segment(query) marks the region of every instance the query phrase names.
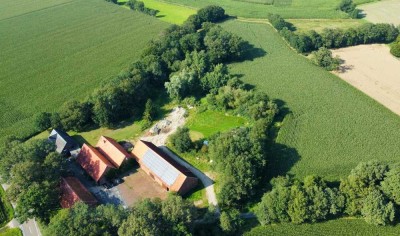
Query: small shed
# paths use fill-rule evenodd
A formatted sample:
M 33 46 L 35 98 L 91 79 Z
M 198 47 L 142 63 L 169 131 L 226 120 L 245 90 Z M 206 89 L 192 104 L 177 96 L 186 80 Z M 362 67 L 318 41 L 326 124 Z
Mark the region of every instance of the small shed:
M 75 141 L 72 137 L 71 137 L 65 132 L 59 129 L 53 129 L 48 138 L 48 140 L 56 145 L 56 152 L 66 155 L 71 155 L 71 153 L 70 152 L 74 150 L 79 148 L 78 144 Z

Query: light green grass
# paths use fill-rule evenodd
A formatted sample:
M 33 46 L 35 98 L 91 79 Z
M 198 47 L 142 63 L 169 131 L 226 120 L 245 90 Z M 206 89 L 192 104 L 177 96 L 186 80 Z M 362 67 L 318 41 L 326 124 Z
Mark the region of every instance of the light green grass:
M 314 65 L 304 57 L 292 51 L 271 26 L 264 24 L 247 23 L 236 21 L 230 21 L 223 24 L 226 29 L 241 36 L 256 47 L 265 51 L 266 55 L 240 63 L 230 64 L 231 74 L 243 74 L 242 78 L 245 82 L 256 85 L 256 89 L 264 91 L 272 98 L 283 100 L 291 111 L 285 118 L 276 141 L 282 145 L 274 149 L 269 162 L 271 172 L 284 174 L 288 171 L 300 178 L 306 175 L 315 174 L 334 180 L 348 175 L 353 168 L 360 162 L 375 159 L 390 163 L 398 162 L 400 154 L 400 118 L 396 115 L 361 92 L 357 90 L 336 76 Z
M 323 29 L 328 28 L 338 28 L 343 29 L 354 28 L 366 23 L 367 22 L 363 20 L 351 19 L 288 19 L 287 21 L 293 24 L 298 32 L 307 32 L 311 30 L 314 30 L 318 32 L 322 32 Z
M 304 19 L 315 18 L 329 19 L 348 18 L 347 14 L 337 10 L 336 9 L 341 0 L 293 0 L 291 5 L 284 4 L 276 5 L 266 5 L 243 1 L 223 0 L 166 0 L 166 1 L 185 5 L 198 8 L 213 4 L 223 6 L 229 15 L 253 18 L 267 18 L 268 14 L 272 13 L 281 15 L 285 18 L 300 18 Z
M 260 226 L 253 229 L 249 232 L 244 234 L 246 236 L 262 236 L 272 235 L 276 236 L 281 235 L 287 236 L 296 235 L 303 235 L 312 236 L 316 235 L 320 236 L 324 235 L 335 236 L 375 236 L 379 235 L 392 236 L 399 235 L 400 230 L 400 226 L 393 227 L 391 226 L 376 226 L 368 224 L 363 220 L 359 219 L 340 219 L 336 220 L 332 220 L 325 222 L 313 224 L 303 224 L 299 225 L 291 224 L 282 224 L 266 226 Z
M 230 115 L 217 111 L 208 110 L 201 112 L 191 111 L 190 115 L 187 121 L 187 127 L 193 132 L 196 138 L 193 139 L 198 139 L 197 137 L 204 138 L 207 138 L 214 134 L 218 132 L 226 131 L 236 127 L 244 126 L 247 122 L 245 118 Z
M 0 232 L 0 236 L 21 236 L 23 235 L 21 229 L 17 228 L 5 228 L 7 229 L 2 229 Z
M 16 134 L 22 136 L 27 136 L 33 134 L 33 115 L 41 111 L 56 111 L 65 101 L 73 99 L 82 99 L 92 92 L 103 81 L 117 74 L 138 58 L 142 50 L 149 41 L 157 36 L 168 24 L 157 19 L 137 12 L 129 11 L 118 6 L 101 0 L 69 0 L 38 1 L 2 0 L 0 11 L 0 49 L 1 53 L 0 74 L 0 139 L 9 134 Z

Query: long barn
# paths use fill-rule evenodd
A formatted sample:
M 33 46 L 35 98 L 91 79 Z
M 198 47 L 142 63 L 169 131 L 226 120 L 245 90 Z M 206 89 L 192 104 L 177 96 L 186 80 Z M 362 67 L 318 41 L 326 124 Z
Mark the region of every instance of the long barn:
M 168 191 L 176 192 L 183 195 L 197 186 L 198 180 L 191 171 L 186 168 L 182 166 L 152 143 L 147 141 L 139 140 L 136 144 L 132 152 L 133 156 L 139 164 L 142 169 L 158 183 L 164 188 Z

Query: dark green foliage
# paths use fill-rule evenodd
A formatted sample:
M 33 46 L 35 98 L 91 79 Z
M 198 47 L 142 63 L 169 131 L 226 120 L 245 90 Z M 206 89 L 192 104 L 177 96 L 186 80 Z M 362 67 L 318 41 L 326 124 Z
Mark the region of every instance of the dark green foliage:
M 13 207 L 7 198 L 6 193 L 2 187 L 0 187 L 0 226 L 2 227 L 12 219 L 14 215 L 14 211 Z
M 183 70 L 177 74 L 173 75 L 170 79 L 170 81 L 165 83 L 165 87 L 167 91 L 167 92 L 172 99 L 181 100 L 192 93 L 195 89 L 198 84 L 198 82 L 197 78 L 193 72 L 185 69 Z
M 118 0 L 106 0 L 104 1 L 116 4 L 118 3 Z
M 400 42 L 398 42 L 394 43 L 391 47 L 391 51 L 390 49 L 391 54 L 397 57 L 400 57 Z
M 55 236 L 64 236 L 87 235 L 117 235 L 118 229 L 122 223 L 127 217 L 127 211 L 120 206 L 119 207 L 112 205 L 101 205 L 95 208 L 90 207 L 83 203 L 77 203 L 70 209 L 64 209 L 59 211 L 56 215 L 52 217 L 48 226 L 43 233 L 44 235 Z
M 201 85 L 204 91 L 215 93 L 217 92 L 219 88 L 225 86 L 230 78 L 230 76 L 227 67 L 223 64 L 218 64 L 214 67 L 213 71 L 206 73 L 204 77 L 201 78 Z
M 362 44 L 383 43 L 389 43 L 394 41 L 399 34 L 399 29 L 392 25 L 383 23 L 374 24 L 370 23 L 364 24 L 356 28 L 352 28 L 344 30 L 340 29 L 325 29 L 320 34 L 314 31 L 306 33 L 297 34 L 290 29 L 290 26 L 284 24 L 289 24 L 280 17 L 274 15 L 270 21 L 271 23 L 295 50 L 301 53 L 305 53 L 317 50 L 322 47 L 331 48 L 338 48 Z M 354 15 L 360 14 L 356 8 L 351 14 Z M 277 23 L 272 23 L 273 22 L 279 22 Z
M 340 64 L 340 59 L 337 57 L 334 58 L 331 51 L 324 47 L 322 47 L 317 51 L 312 53 L 312 59 L 313 63 L 329 71 L 336 70 L 337 70 Z
M 222 7 L 214 5 L 210 5 L 200 9 L 197 13 L 198 16 L 202 22 L 214 22 L 212 23 L 218 22 L 227 18 L 227 15 L 225 15 L 225 11 Z
M 302 183 L 298 181 L 294 181 L 287 177 L 279 177 L 270 181 L 273 187 L 272 190 L 264 195 L 261 202 L 257 206 L 255 212 L 259 221 L 262 225 L 278 222 L 286 222 L 290 221 L 293 223 L 298 224 L 306 222 L 316 222 L 324 220 L 329 216 L 337 215 L 341 213 L 344 206 L 344 197 L 340 194 L 336 188 L 329 188 L 323 180 L 319 177 L 311 176 L 307 176 Z
M 80 131 L 87 125 L 92 122 L 91 121 L 91 108 L 89 104 L 85 102 L 72 101 L 65 103 L 61 108 L 59 113 L 60 117 L 60 121 L 62 126 L 65 130 L 69 130 Z
M 240 229 L 244 222 L 240 217 L 240 211 L 236 209 L 232 209 L 228 211 L 223 211 L 220 216 L 220 226 L 223 231 L 229 235 L 235 235 L 239 229 Z
M 342 1 L 339 6 L 338 8 L 342 11 L 348 13 L 350 13 L 355 10 L 356 7 L 352 0 L 342 0 Z
M 41 131 L 45 130 L 51 127 L 51 113 L 45 112 L 40 112 L 35 118 L 35 125 L 38 130 Z
M 139 235 L 158 235 L 162 236 L 177 235 L 189 235 L 192 230 L 192 226 L 195 216 L 194 206 L 190 203 L 182 199 L 181 197 L 173 195 L 169 195 L 167 200 L 162 202 L 159 199 L 153 200 L 146 199 L 136 204 L 133 208 L 126 221 L 124 221 L 118 231 L 118 235 L 122 236 Z
M 358 215 L 361 213 L 362 203 L 365 197 L 373 190 L 377 188 L 388 170 L 388 166 L 383 164 L 376 161 L 372 161 L 365 163 L 360 163 L 356 168 L 352 170 L 350 175 L 345 179 L 341 181 L 340 186 L 340 190 L 346 198 L 346 213 L 350 215 Z
M 189 129 L 186 127 L 182 127 L 184 128 L 179 127 L 175 133 L 170 136 L 170 141 L 173 147 L 177 149 L 177 151 L 181 152 L 181 153 L 190 151 L 192 149 L 193 145 L 193 143 L 191 139 L 189 133 Z
M 209 147 L 209 157 L 215 164 L 215 168 L 220 176 L 220 189 L 219 199 L 222 205 L 227 206 L 232 206 L 236 205 L 242 201 L 246 200 L 254 194 L 254 188 L 259 182 L 263 170 L 266 165 L 266 160 L 263 148 L 265 140 L 261 139 L 252 139 L 250 128 L 238 128 L 225 133 L 222 133 L 213 138 Z
M 52 129 L 53 128 L 58 128 L 63 129 L 61 121 L 61 118 L 59 113 L 55 112 L 56 113 L 52 113 L 50 119 Z
M 384 179 L 381 183 L 381 188 L 384 194 L 391 200 L 398 205 L 400 205 L 400 166 L 398 165 L 389 170 L 386 174 L 385 178 Z
M 219 63 L 227 61 L 233 61 L 241 58 L 244 51 L 244 47 L 245 43 L 242 38 L 229 32 L 224 30 L 219 26 L 214 26 L 207 32 L 204 38 L 204 45 L 206 46 L 211 62 L 215 63 Z
M 7 194 L 10 199 L 17 203 L 16 214 L 19 220 L 23 222 L 29 218 L 35 217 L 47 223 L 53 211 L 59 207 L 59 190 L 58 186 L 60 182 L 60 177 L 64 170 L 65 160 L 59 154 L 54 152 L 54 145 L 45 140 L 35 140 L 24 143 L 17 140 L 10 140 L 0 153 L 0 171 L 3 181 L 7 182 L 11 186 L 7 190 Z
M 154 107 L 151 99 L 148 99 L 146 103 L 145 108 L 142 119 L 144 123 L 143 124 L 142 128 L 145 129 L 150 127 L 152 121 L 153 121 L 155 114 L 155 109 Z
M 220 88 L 217 94 L 209 94 L 207 97 L 208 104 L 213 107 L 218 109 L 227 110 L 232 110 L 236 113 L 250 118 L 256 120 L 263 118 L 268 118 L 266 119 L 272 120 L 278 112 L 277 105 L 272 102 L 265 93 L 257 91 L 251 90 L 247 90 L 243 89 L 240 83 L 232 86 L 230 86 L 230 82 L 232 83 L 236 83 L 233 79 L 232 81 L 228 81 L 228 85 Z
M 386 225 L 393 222 L 395 215 L 395 209 L 394 204 L 385 197 L 380 191 L 375 189 L 370 192 L 363 201 L 363 206 L 361 210 L 361 213 L 367 223 L 378 225 Z
M 156 16 L 157 12 L 157 10 L 155 10 L 145 7 L 145 5 L 142 1 L 134 0 L 129 0 L 125 3 L 130 9 L 135 10 L 152 16 Z M 111 1 L 117 1 L 115 0 L 108 0 Z
M 277 29 L 279 31 L 286 27 L 286 28 L 290 28 L 290 24 L 283 19 L 280 15 L 274 14 L 269 14 L 268 17 L 269 22 L 271 23 L 273 27 Z

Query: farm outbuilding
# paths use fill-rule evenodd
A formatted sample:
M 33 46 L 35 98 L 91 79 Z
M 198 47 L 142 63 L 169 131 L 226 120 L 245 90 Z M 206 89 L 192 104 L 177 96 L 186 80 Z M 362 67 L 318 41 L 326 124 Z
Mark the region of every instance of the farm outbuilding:
M 70 155 L 70 152 L 76 149 L 78 149 L 78 145 L 72 137 L 71 137 L 65 132 L 59 129 L 53 129 L 48 138 L 48 140 L 56 145 L 56 152 L 60 153 L 61 154 Z
M 139 164 L 141 168 L 166 190 L 176 192 L 182 195 L 188 192 L 197 186 L 198 180 L 191 171 L 181 165 L 172 158 L 166 154 L 160 149 L 152 143 L 147 141 L 139 140 L 134 147 L 132 152 L 133 156 Z
M 132 156 L 119 144 L 113 139 L 108 137 L 102 136 L 101 136 L 96 146 L 99 152 L 109 160 L 115 167 L 119 168 L 125 160 L 126 160 Z
M 106 182 L 105 175 L 110 169 L 115 169 L 114 165 L 95 148 L 89 145 L 85 144 L 84 144 L 77 158 L 77 161 L 81 166 L 97 183 L 102 184 Z
M 84 186 L 76 177 L 64 177 L 61 181 L 61 187 L 60 185 L 61 195 L 61 199 L 60 203 L 63 208 L 69 208 L 73 206 L 76 202 L 83 202 L 89 205 L 93 206 L 97 205 L 98 201 L 96 199 Z

